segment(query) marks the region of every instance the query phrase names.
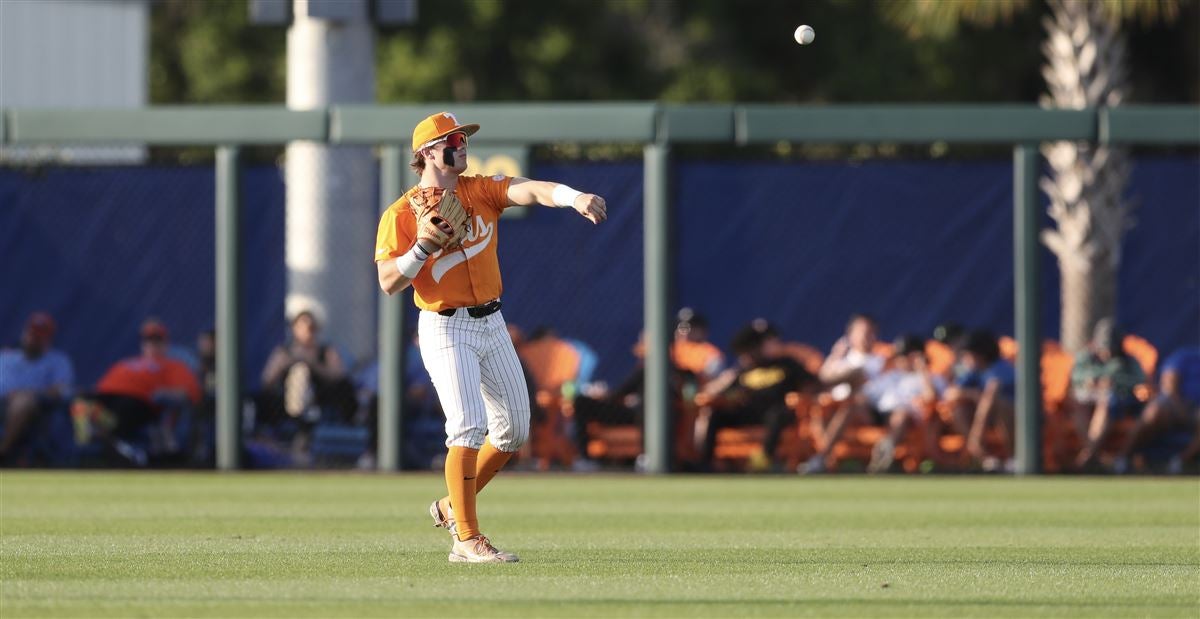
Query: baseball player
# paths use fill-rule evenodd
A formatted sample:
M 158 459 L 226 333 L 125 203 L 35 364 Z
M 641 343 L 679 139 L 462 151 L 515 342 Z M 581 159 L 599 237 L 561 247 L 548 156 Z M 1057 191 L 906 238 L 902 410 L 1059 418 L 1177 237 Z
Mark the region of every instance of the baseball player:
M 433 502 L 429 509 L 435 525 L 449 530 L 454 540 L 449 556 L 451 562 L 516 562 L 518 556 L 495 548 L 481 532 L 476 513 L 476 496 L 529 437 L 530 407 L 524 375 L 500 310 L 502 285 L 497 255 L 498 219 L 507 206 L 536 204 L 572 209 L 595 224 L 606 220 L 606 203 L 600 196 L 581 192 L 563 184 L 503 176 L 461 176 L 467 166 L 467 140 L 480 129 L 478 124 L 463 124 L 447 111 L 424 118 L 412 132 L 413 167 L 421 181 L 388 207 L 379 224 L 375 256 L 380 286 L 391 295 L 412 284 L 420 312 L 418 326 L 421 355 L 445 411 L 448 454 L 444 465 L 448 496 Z

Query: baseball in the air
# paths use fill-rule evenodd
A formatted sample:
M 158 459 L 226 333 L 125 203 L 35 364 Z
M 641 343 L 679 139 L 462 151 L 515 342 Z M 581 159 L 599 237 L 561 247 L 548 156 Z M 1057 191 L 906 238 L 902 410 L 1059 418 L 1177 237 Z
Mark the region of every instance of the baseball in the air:
M 807 25 L 801 25 L 794 31 L 794 37 L 797 43 L 804 45 L 812 43 L 815 38 L 815 32 L 813 28 Z

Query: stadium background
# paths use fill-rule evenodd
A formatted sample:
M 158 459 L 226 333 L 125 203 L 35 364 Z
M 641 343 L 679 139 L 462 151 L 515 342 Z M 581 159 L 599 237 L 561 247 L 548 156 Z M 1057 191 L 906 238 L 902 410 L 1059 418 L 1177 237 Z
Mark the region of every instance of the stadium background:
M 431 527 L 424 507 L 445 489 L 441 471 L 397 474 L 19 470 L 0 469 L 0 615 L 160 617 L 633 616 L 689 617 L 788 616 L 1196 616 L 1200 603 L 1200 486 L 1193 477 L 920 475 L 651 475 L 506 472 L 486 493 L 487 533 L 523 558 L 516 565 L 469 568 L 446 562 L 446 535 Z M 390 105 L 445 101 L 479 107 L 549 102 L 772 103 L 835 111 L 847 104 L 1015 104 L 1031 110 L 1046 92 L 1045 20 L 1058 0 L 604 0 L 425 0 L 414 23 L 362 28 L 373 90 L 351 102 Z M 852 311 L 878 315 L 885 337 L 951 320 L 1013 332 L 1013 162 L 1011 144 L 817 144 L 780 142 L 671 145 L 671 203 L 676 214 L 673 306 L 691 305 L 710 317 L 716 344 L 755 315 L 776 321 L 786 337 L 827 350 Z M 113 360 L 136 352 L 139 322 L 151 313 L 167 320 L 181 349 L 214 321 L 214 182 L 212 142 L 205 146 L 4 144 L 0 158 L 0 346 L 13 343 L 30 310 L 50 310 L 86 389 Z M 264 104 L 322 108 L 348 102 L 295 102 L 290 93 L 288 8 L 340 12 L 351 0 L 0 0 L 0 141 L 14 141 L 16 108 Z M 508 319 L 528 330 L 546 324 L 599 350 L 601 379 L 618 380 L 631 366 L 629 347 L 643 320 L 642 144 L 534 144 L 527 173 L 605 194 L 614 218 L 599 228 L 547 208 L 500 224 Z M 1123 235 L 1118 318 L 1165 354 L 1200 340 L 1200 166 L 1194 139 L 1188 146 L 1130 145 L 1135 226 Z M 286 336 L 287 258 L 310 247 L 289 247 L 286 167 L 296 160 L 275 145 L 242 148 L 244 379 L 253 390 L 267 350 Z M 1122 9 L 1121 35 L 1130 89 L 1118 106 L 1091 116 L 1094 131 L 1109 110 L 1176 105 L 1176 118 L 1200 128 L 1200 2 L 1193 0 L 1095 0 Z M 1046 338 L 1059 336 L 1059 268 L 1042 248 L 1040 317 Z M 376 169 L 395 170 L 395 147 L 355 154 L 371 166 L 355 202 L 371 220 L 378 207 Z M 376 337 L 376 292 L 350 296 L 358 329 Z M 371 231 L 331 247 L 368 271 Z M 799 22 L 816 26 L 816 44 L 798 48 L 789 35 Z M 362 0 L 371 10 L 415 8 L 418 0 Z M 45 21 L 28 20 L 13 8 L 44 11 Z M 274 23 L 252 23 L 262 10 L 277 12 Z M 441 427 L 435 423 L 428 440 L 440 450 Z
M 693 307 L 710 319 L 714 342 L 724 347 L 734 330 L 756 316 L 774 321 L 786 337 L 828 350 L 853 311 L 877 315 L 885 338 L 911 331 L 928 336 L 936 324 L 950 320 L 1011 335 L 1013 323 L 1012 174 L 1010 161 L 883 161 L 853 162 L 712 161 L 676 162 L 672 198 L 678 222 L 674 256 L 678 305 Z M 0 169 L 0 241 L 7 265 L 0 273 L 0 289 L 29 293 L 10 296 L 0 308 L 3 342 L 15 343 L 24 317 L 34 310 L 50 311 L 61 324 L 58 346 L 74 355 L 80 384 L 92 384 L 112 360 L 135 353 L 140 317 L 156 315 L 172 326 L 175 343 L 189 347 L 197 332 L 213 327 L 213 171 L 211 166 Z M 548 209 L 534 209 L 528 217 L 504 221 L 500 247 L 508 321 L 528 331 L 543 326 L 590 344 L 600 356 L 596 378 L 617 383 L 634 367 L 630 350 L 642 322 L 642 163 L 559 163 L 534 161 L 531 175 L 590 189 L 608 197 L 611 219 L 599 228 Z M 1134 228 L 1125 236 L 1118 311 L 1121 323 L 1165 352 L 1200 340 L 1200 167 L 1194 157 L 1144 157 L 1135 162 L 1128 195 L 1139 204 Z M 268 352 L 285 337 L 284 187 L 281 169 L 258 164 L 243 171 L 245 381 L 253 389 Z M 1050 253 L 1043 249 L 1043 321 L 1046 337 L 1058 337 L 1058 273 Z M 363 298 L 356 320 L 375 322 L 376 300 Z M 338 251 L 362 254 L 368 269 L 370 248 L 338 246 Z

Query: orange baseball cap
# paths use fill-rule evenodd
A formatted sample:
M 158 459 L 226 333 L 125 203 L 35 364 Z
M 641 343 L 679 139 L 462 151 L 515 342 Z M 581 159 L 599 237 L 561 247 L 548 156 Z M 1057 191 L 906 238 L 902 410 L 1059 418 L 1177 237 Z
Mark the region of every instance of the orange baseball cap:
M 481 126 L 477 124 L 460 124 L 454 114 L 450 112 L 440 112 L 423 119 L 415 128 L 413 134 L 412 148 L 414 153 L 448 135 L 455 132 L 462 132 L 469 136 L 477 132 Z

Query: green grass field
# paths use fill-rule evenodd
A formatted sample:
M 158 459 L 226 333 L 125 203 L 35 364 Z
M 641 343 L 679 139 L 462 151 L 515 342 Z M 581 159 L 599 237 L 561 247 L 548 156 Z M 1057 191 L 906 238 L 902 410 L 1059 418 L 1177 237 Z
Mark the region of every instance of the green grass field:
M 481 524 L 497 545 L 521 554 L 521 563 L 506 565 L 448 564 L 449 536 L 430 525 L 425 509 L 443 486 L 436 475 L 105 473 L 3 472 L 0 483 L 0 616 L 144 617 L 544 617 L 987 616 L 1196 616 L 1200 611 L 1200 483 L 1195 479 L 1087 479 L 925 478 L 663 477 L 514 474 L 503 476 L 482 495 Z

